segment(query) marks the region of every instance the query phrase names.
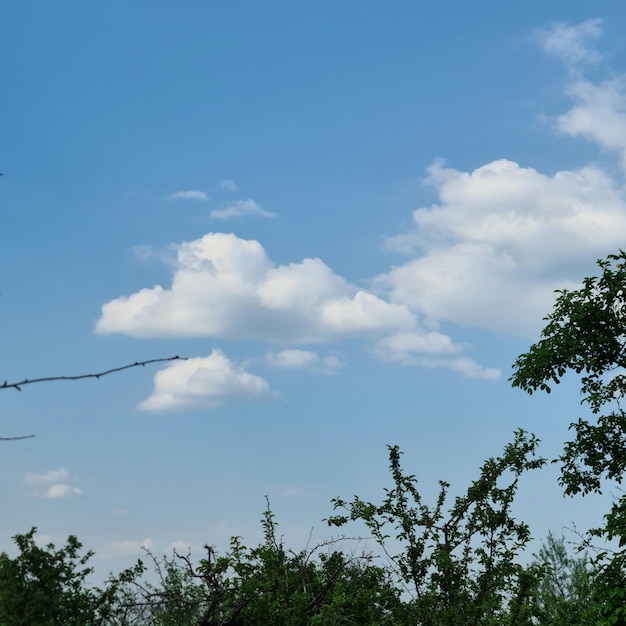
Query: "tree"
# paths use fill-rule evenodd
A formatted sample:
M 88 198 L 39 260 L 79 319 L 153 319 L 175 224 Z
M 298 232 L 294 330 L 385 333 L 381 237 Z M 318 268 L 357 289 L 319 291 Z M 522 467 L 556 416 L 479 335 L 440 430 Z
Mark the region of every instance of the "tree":
M 18 556 L 12 559 L 5 553 L 0 553 L 0 626 L 95 626 L 106 623 L 115 602 L 115 586 L 110 587 L 105 591 L 87 586 L 86 579 L 93 571 L 86 565 L 93 554 L 90 550 L 81 556 L 82 545 L 75 536 L 69 536 L 65 545 L 58 549 L 52 543 L 40 548 L 35 541 L 36 528 L 32 528 L 27 534 L 13 536 L 14 541 L 19 550 Z
M 412 596 L 411 607 L 413 622 L 424 626 L 495 625 L 523 626 L 532 624 L 532 600 L 538 581 L 538 572 L 533 568 L 526 568 L 515 562 L 516 556 L 531 538 L 528 526 L 512 517 L 511 507 L 521 475 L 526 471 L 542 467 L 545 460 L 536 457 L 537 438 L 518 429 L 512 443 L 508 444 L 500 457 L 488 459 L 482 466 L 479 478 L 471 484 L 464 495 L 457 497 L 447 512 L 445 508 L 450 484 L 441 481 L 438 499 L 433 507 L 424 503 L 414 476 L 406 474 L 400 464 L 400 452 L 397 446 L 389 446 L 390 468 L 394 484 L 379 506 L 355 497 L 351 503 L 338 498 L 334 500 L 335 509 L 345 511 L 327 520 L 330 525 L 342 526 L 351 521 L 359 520 L 365 523 L 375 539 L 389 557 L 399 581 Z M 400 551 L 393 550 L 389 541 L 392 534 Z
M 580 418 L 569 425 L 575 436 L 565 444 L 562 455 L 554 461 L 562 463 L 560 481 L 567 495 L 602 492 L 606 482 L 621 483 L 626 471 L 626 414 L 621 404 L 626 392 L 626 252 L 621 251 L 598 262 L 600 275 L 585 278 L 580 289 L 559 291 L 553 311 L 547 318 L 540 340 L 515 361 L 512 384 L 532 394 L 537 388 L 550 393 L 552 384 L 558 384 L 569 370 L 581 375 L 582 403 L 588 404 L 595 421 Z M 605 550 L 595 562 L 599 570 L 595 596 L 602 607 L 600 623 L 626 624 L 626 496 L 622 494 L 613 503 L 603 525 L 591 531 L 591 535 L 618 542 L 618 550 Z
M 262 520 L 264 539 L 263 544 L 251 549 L 245 547 L 239 537 L 232 537 L 230 548 L 225 555 L 219 557 L 211 546 L 205 546 L 206 556 L 196 566 L 189 556 L 175 552 L 173 557 L 158 558 L 148 552 L 156 573 L 157 583 L 151 583 L 143 579 L 146 568 L 142 561 L 119 577 L 123 599 L 118 606 L 125 607 L 125 612 L 119 611 L 117 625 L 144 624 L 155 626 L 320 626 L 401 626 L 410 624 L 400 592 L 393 584 L 385 570 L 374 565 L 368 555 L 347 555 L 333 548 L 335 541 L 327 541 L 313 548 L 297 552 L 287 549 L 277 534 L 277 524 L 268 505 Z
M 569 427 L 576 433 L 574 439 L 566 444 L 561 458 L 562 468 L 561 481 L 567 494 L 601 492 L 602 479 L 611 479 L 621 483 L 626 467 L 626 415 L 619 402 L 626 392 L 626 252 L 620 251 L 619 255 L 611 255 L 605 260 L 598 260 L 601 276 L 585 278 L 581 290 L 560 290 L 553 311 L 546 319 L 547 323 L 541 334 L 542 338 L 515 361 L 512 385 L 531 393 L 538 389 L 551 393 L 551 384 L 558 384 L 569 370 L 582 375 L 581 382 L 582 403 L 587 403 L 593 414 L 598 416 L 595 424 L 580 418 Z M 608 413 L 600 414 L 605 405 L 610 409 Z
M 579 557 L 569 555 L 563 537 L 557 538 L 550 533 L 535 556 L 534 564 L 542 573 L 536 600 L 538 608 L 537 612 L 541 626 L 595 626 L 599 623 L 598 608 L 594 600 L 595 581 L 589 558 L 585 554 Z

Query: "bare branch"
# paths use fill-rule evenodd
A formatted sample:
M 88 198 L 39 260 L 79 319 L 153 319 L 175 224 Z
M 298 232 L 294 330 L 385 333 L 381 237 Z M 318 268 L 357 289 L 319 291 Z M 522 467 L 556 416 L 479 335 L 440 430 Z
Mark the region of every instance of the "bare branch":
M 21 387 L 30 384 L 45 382 L 68 380 L 72 381 L 77 380 L 92 378 L 98 379 L 104 376 L 121 371 L 154 363 L 167 362 L 178 360 L 188 360 L 184 357 L 175 356 L 173 357 L 147 360 L 142 362 L 137 362 L 97 373 L 77 375 L 73 376 L 57 376 L 32 379 L 25 379 L 22 381 L 14 383 L 9 383 L 6 381 L 0 385 L 0 389 L 5 389 L 12 388 L 21 391 Z
M 12 441 L 26 439 L 36 437 L 34 436 L 36 435 L 32 434 L 30 435 L 11 437 L 0 437 L 0 441 Z

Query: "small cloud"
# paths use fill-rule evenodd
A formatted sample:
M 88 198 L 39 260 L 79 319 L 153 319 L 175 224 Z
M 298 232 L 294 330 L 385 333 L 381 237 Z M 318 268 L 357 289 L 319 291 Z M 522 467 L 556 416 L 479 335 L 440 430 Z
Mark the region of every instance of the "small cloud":
M 130 251 L 134 257 L 142 261 L 161 260 L 163 259 L 164 255 L 163 251 L 152 246 L 143 244 L 138 244 L 131 247 Z
M 144 244 L 138 244 L 131 247 L 130 250 L 131 254 L 137 259 L 143 262 L 157 261 L 166 265 L 174 265 L 176 261 L 176 252 L 170 247 L 163 249 Z
M 44 548 L 52 544 L 53 545 L 59 541 L 59 539 L 51 534 L 41 533 L 37 533 L 34 537 L 35 544 L 40 547 Z
M 270 367 L 278 369 L 297 369 L 301 370 L 308 369 L 315 372 L 324 373 L 334 373 L 344 365 L 337 356 L 332 355 L 321 358 L 316 352 L 298 349 L 288 349 L 279 352 L 266 354 L 264 358 L 266 364 Z
M 466 357 L 460 357 L 451 359 L 432 359 L 428 358 L 416 360 L 414 364 L 424 367 L 435 368 L 445 368 L 460 374 L 465 378 L 477 380 L 498 380 L 501 375 L 500 370 L 493 368 L 486 368 L 481 366 L 471 359 Z
M 266 354 L 266 363 L 271 367 L 281 369 L 304 369 L 310 367 L 320 360 L 316 352 L 297 349 L 288 349 L 280 352 Z
M 109 558 L 133 556 L 138 554 L 142 554 L 145 549 L 151 550 L 153 546 L 153 540 L 149 538 L 146 538 L 142 540 L 119 540 L 107 541 L 97 553 L 101 558 Z
M 205 192 L 198 190 L 183 190 L 168 195 L 164 198 L 169 201 L 176 200 L 187 200 L 208 201 L 208 196 Z
M 230 203 L 226 208 L 214 210 L 210 212 L 210 217 L 216 219 L 222 219 L 224 220 L 237 217 L 254 216 L 268 218 L 273 218 L 277 216 L 277 214 L 263 209 L 252 199 L 240 200 Z
M 435 331 L 426 332 L 406 332 L 393 334 L 378 341 L 374 347 L 374 353 L 380 360 L 388 362 L 396 362 L 406 365 L 415 365 L 420 363 L 418 355 L 426 353 L 447 354 L 460 352 L 463 348 L 453 342 L 449 336 Z
M 72 486 L 66 483 L 70 478 L 70 472 L 65 468 L 57 468 L 41 474 L 30 472 L 25 475 L 22 480 L 22 484 L 30 486 L 49 486 L 43 491 L 34 491 L 29 494 L 33 496 L 48 499 L 56 499 L 83 495 L 80 488 Z
M 73 497 L 82 495 L 81 489 L 77 487 L 73 487 L 67 484 L 61 483 L 52 485 L 40 496 L 47 499 L 55 499 Z
M 46 485 L 61 481 L 65 481 L 69 479 L 69 473 L 67 469 L 63 468 L 49 470 L 47 473 L 40 474 L 29 472 L 22 478 L 22 484 L 32 486 L 37 485 Z
M 168 543 L 161 541 L 156 541 L 150 538 L 141 539 L 128 539 L 107 541 L 97 552 L 97 557 L 108 558 L 127 557 L 141 554 L 148 550 L 156 554 L 165 554 L 170 553 L 174 550 L 180 553 L 184 554 L 190 551 L 192 547 L 191 542 L 180 540 L 175 540 Z
M 445 368 L 460 374 L 465 378 L 474 379 L 497 380 L 500 376 L 500 371 L 492 368 L 484 368 L 467 357 L 444 358 L 425 356 L 423 354 L 454 354 L 462 351 L 462 347 L 451 340 L 449 336 L 433 331 L 422 333 L 398 333 L 381 339 L 374 345 L 373 352 L 381 361 L 397 363 L 401 365 L 434 368 Z
M 219 184 L 219 189 L 225 191 L 234 192 L 238 190 L 238 187 L 234 181 L 230 179 L 223 179 Z
M 157 373 L 154 380 L 154 391 L 150 397 L 138 405 L 138 409 L 154 411 L 195 408 L 215 408 L 233 400 L 258 398 L 272 394 L 267 381 L 246 371 L 243 366 L 236 364 L 226 357 L 222 351 L 215 349 L 208 357 L 199 357 L 175 362 Z
M 467 357 L 458 357 L 460 358 L 451 359 L 444 363 L 444 366 L 451 370 L 461 374 L 464 377 L 470 379 L 497 380 L 500 378 L 501 374 L 500 370 L 495 368 L 486 368 L 476 363 L 471 359 Z
M 600 54 L 589 46 L 589 42 L 599 38 L 602 34 L 602 20 L 597 18 L 588 20 L 576 25 L 561 22 L 549 27 L 537 30 L 534 34 L 546 53 L 556 56 L 572 68 L 580 64 L 591 64 L 599 62 L 602 58 Z
M 180 540 L 175 540 L 168 544 L 166 552 L 170 552 L 175 551 L 179 553 L 185 553 L 191 551 L 192 545 L 188 542 Z
M 323 358 L 322 361 L 323 370 L 329 373 L 334 372 L 344 367 L 344 364 L 337 356 L 331 355 Z

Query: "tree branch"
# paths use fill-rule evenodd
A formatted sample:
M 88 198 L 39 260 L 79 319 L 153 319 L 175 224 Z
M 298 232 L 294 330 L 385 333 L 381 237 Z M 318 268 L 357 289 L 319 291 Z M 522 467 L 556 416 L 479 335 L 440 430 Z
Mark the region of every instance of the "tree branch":
M 32 379 L 25 379 L 22 381 L 14 383 L 9 383 L 6 381 L 0 385 L 0 389 L 7 389 L 12 388 L 21 391 L 21 387 L 30 384 L 45 382 L 68 380 L 72 381 L 77 380 L 92 378 L 98 379 L 104 376 L 121 371 L 154 363 L 167 362 L 178 360 L 188 360 L 184 357 L 175 356 L 173 357 L 147 360 L 142 362 L 137 362 L 97 373 L 77 375 L 75 376 L 61 376 L 47 377 Z

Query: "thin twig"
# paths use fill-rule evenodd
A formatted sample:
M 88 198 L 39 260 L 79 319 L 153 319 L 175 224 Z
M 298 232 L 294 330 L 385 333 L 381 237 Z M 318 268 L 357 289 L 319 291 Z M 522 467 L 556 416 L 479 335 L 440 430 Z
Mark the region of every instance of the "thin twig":
M 9 383 L 6 381 L 0 385 L 0 389 L 14 388 L 21 392 L 21 387 L 30 384 L 45 382 L 68 380 L 72 381 L 77 380 L 92 378 L 98 379 L 104 376 L 132 368 L 160 362 L 168 362 L 178 360 L 188 360 L 184 357 L 175 356 L 173 357 L 147 360 L 142 362 L 137 362 L 97 373 L 72 376 L 62 376 L 46 377 L 34 379 L 25 379 L 22 381 L 14 383 Z
M 34 436 L 36 435 L 32 434 L 30 435 L 11 437 L 0 437 L 0 441 L 12 441 L 26 439 L 36 437 Z

